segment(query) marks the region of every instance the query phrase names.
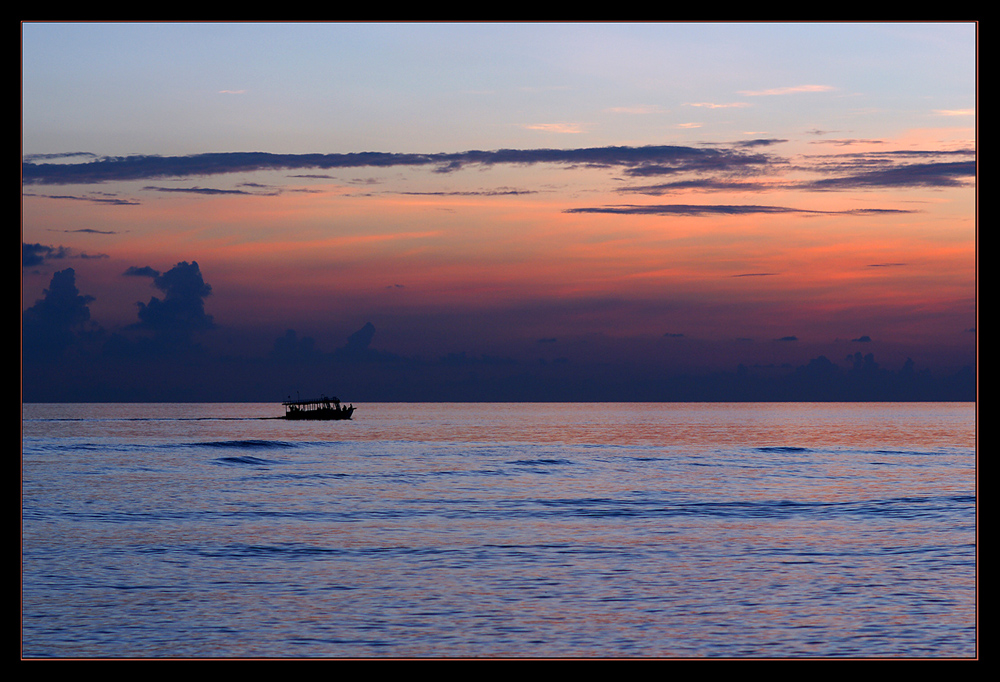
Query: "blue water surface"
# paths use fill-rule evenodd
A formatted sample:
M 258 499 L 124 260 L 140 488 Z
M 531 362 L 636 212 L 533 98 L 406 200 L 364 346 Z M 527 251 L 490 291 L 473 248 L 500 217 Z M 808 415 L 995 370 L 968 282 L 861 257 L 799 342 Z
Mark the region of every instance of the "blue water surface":
M 351 422 L 285 422 L 272 404 L 24 405 L 22 422 L 22 656 L 28 658 L 322 658 L 417 657 L 604 658 L 976 657 L 976 413 L 974 404 L 361 404 Z

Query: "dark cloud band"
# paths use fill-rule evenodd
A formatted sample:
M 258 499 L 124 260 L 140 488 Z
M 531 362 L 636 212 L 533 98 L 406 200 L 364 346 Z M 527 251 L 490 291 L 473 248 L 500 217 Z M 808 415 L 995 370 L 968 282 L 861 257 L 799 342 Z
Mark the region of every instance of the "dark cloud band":
M 812 214 L 860 215 L 899 213 L 911 213 L 911 211 L 899 209 L 856 209 L 841 211 L 824 211 L 801 209 L 789 207 L 757 205 L 718 205 L 661 204 L 657 205 L 623 205 L 566 209 L 565 213 L 602 213 L 609 214 L 675 216 L 736 215 L 757 214 L 785 214 L 789 213 Z
M 22 163 L 22 182 L 27 185 L 87 184 L 114 181 L 175 177 L 205 176 L 239 172 L 314 169 L 344 169 L 366 167 L 431 167 L 438 172 L 450 172 L 469 166 L 552 164 L 597 167 L 625 167 L 635 174 L 715 170 L 767 163 L 768 158 L 760 154 L 748 154 L 738 149 L 705 149 L 683 146 L 614 146 L 593 148 L 472 151 L 453 153 L 418 154 L 371 152 L 339 154 L 277 154 L 261 152 L 210 153 L 173 157 L 150 155 L 102 158 L 82 163 Z

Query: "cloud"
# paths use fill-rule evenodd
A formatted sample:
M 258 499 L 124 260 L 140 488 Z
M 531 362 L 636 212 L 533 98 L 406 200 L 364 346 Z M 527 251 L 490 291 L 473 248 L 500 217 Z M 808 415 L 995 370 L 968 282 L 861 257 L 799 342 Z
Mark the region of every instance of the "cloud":
M 834 139 L 810 142 L 809 144 L 818 145 L 852 146 L 857 145 L 878 145 L 885 144 L 885 140 L 872 139 L 844 138 L 842 139 Z
M 609 109 L 610 112 L 615 113 L 639 115 L 643 115 L 661 113 L 665 113 L 666 110 L 656 105 L 638 105 L 640 106 L 626 107 L 613 107 Z
M 616 192 L 620 193 L 643 194 L 655 196 L 681 191 L 696 190 L 710 192 L 759 192 L 775 188 L 775 184 L 763 182 L 753 182 L 708 179 L 699 179 L 685 180 L 649 185 L 617 188 Z
M 276 361 L 284 365 L 297 364 L 308 369 L 314 374 L 328 363 L 337 363 L 337 367 L 342 370 L 358 365 L 366 365 L 373 362 L 398 362 L 404 360 L 400 356 L 373 349 L 371 345 L 376 331 L 373 323 L 369 322 L 349 336 L 345 344 L 330 352 L 321 351 L 314 338 L 307 336 L 300 337 L 294 329 L 287 329 L 285 334 L 275 340 L 268 356 L 270 360 Z
M 404 360 L 400 356 L 371 348 L 371 344 L 377 330 L 371 322 L 367 322 L 364 326 L 353 333 L 348 338 L 346 344 L 334 350 L 331 355 L 332 359 L 346 366 L 356 363 L 362 363 L 383 362 L 396 363 Z
M 748 96 L 771 96 L 792 94 L 822 92 L 830 91 L 834 89 L 832 86 L 822 85 L 801 85 L 799 86 L 783 87 L 757 91 L 740 91 L 740 94 Z
M 806 191 L 840 191 L 891 188 L 935 187 L 940 188 L 961 187 L 976 177 L 977 167 L 974 150 L 962 149 L 949 151 L 909 150 L 813 157 L 798 169 L 821 177 L 802 181 L 754 181 L 731 177 L 734 171 L 740 175 L 738 162 L 746 162 L 743 170 L 760 174 L 782 170 L 783 160 L 748 155 L 740 159 L 730 156 L 717 168 L 712 168 L 709 163 L 666 166 L 648 164 L 625 170 L 630 177 L 662 175 L 698 171 L 719 171 L 723 176 L 706 176 L 653 184 L 619 187 L 616 192 L 652 195 L 660 195 L 689 190 L 712 191 L 749 191 L 758 192 L 776 189 Z M 972 157 L 965 160 L 940 160 L 956 157 Z
M 937 162 L 906 164 L 855 173 L 840 177 L 819 179 L 805 184 L 802 188 L 814 190 L 884 188 L 891 187 L 959 187 L 965 185 L 964 180 L 976 177 L 976 161 L 972 161 Z
M 44 290 L 44 297 L 22 313 L 22 351 L 27 359 L 40 359 L 62 351 L 76 341 L 76 330 L 82 325 L 90 320 L 89 304 L 95 300 L 92 296 L 81 295 L 75 283 L 75 272 L 71 267 L 54 273 L 48 289 Z
M 343 348 L 348 354 L 356 354 L 364 352 L 370 345 L 375 333 L 375 329 L 373 324 L 368 322 L 360 329 L 349 336 L 347 343 Z
M 108 258 L 107 254 L 89 254 L 81 252 L 62 246 L 57 247 L 45 245 L 39 243 L 29 244 L 22 242 L 22 267 L 33 267 L 41 264 L 46 260 L 60 260 L 69 258 L 90 259 Z
M 524 126 L 528 130 L 538 130 L 546 132 L 551 132 L 563 134 L 576 134 L 584 132 L 583 128 L 580 124 L 572 123 L 550 123 L 546 124 L 528 124 Z
M 624 205 L 565 209 L 564 213 L 594 213 L 640 215 L 670 215 L 693 216 L 721 215 L 774 214 L 789 214 L 793 213 L 806 214 L 867 215 L 877 214 L 912 213 L 912 211 L 899 209 L 854 209 L 839 211 L 821 211 L 778 206 L 748 205 L 719 205 L 662 204 L 658 205 Z
M 626 166 L 623 171 L 628 177 L 645 177 L 663 175 L 672 175 L 691 172 L 704 173 L 736 173 L 741 175 L 766 172 L 785 162 L 768 155 L 759 153 L 745 153 L 742 148 L 774 144 L 774 141 L 745 141 L 731 148 L 721 149 L 707 149 L 688 147 L 676 147 L 671 154 L 664 154 L 656 158 L 650 158 L 643 162 Z
M 976 175 L 975 149 L 942 151 L 919 150 L 809 157 L 798 170 L 819 174 L 818 179 L 777 184 L 739 181 L 744 177 L 770 175 L 791 168 L 789 160 L 761 151 L 786 140 L 761 138 L 722 145 L 690 146 L 681 145 L 623 146 L 559 149 L 543 148 L 420 154 L 377 152 L 337 154 L 276 154 L 261 152 L 208 153 L 173 157 L 153 156 L 89 157 L 87 162 L 51 163 L 32 157 L 22 164 L 23 185 L 89 184 L 113 181 L 220 175 L 237 172 L 353 169 L 357 168 L 424 167 L 439 173 L 450 173 L 470 167 L 546 164 L 563 166 L 617 169 L 627 177 L 636 178 L 697 174 L 677 181 L 620 190 L 654 195 L 684 189 L 759 191 L 771 188 L 806 190 L 844 190 L 895 187 L 958 187 Z M 175 187 L 145 186 L 150 191 L 215 195 L 277 194 L 279 190 L 245 183 L 244 188 Z M 28 195 L 135 206 L 136 201 L 109 196 Z M 315 172 L 294 177 L 328 177 Z M 839 140 L 836 144 L 857 144 L 859 140 Z M 969 159 L 946 160 L 950 156 L 965 156 Z
M 100 156 L 89 152 L 69 152 L 67 153 L 43 153 L 26 155 L 22 158 L 27 162 L 34 162 L 42 160 L 70 159 L 80 157 L 91 159 L 96 159 Z
M 397 194 L 409 196 L 484 196 L 488 197 L 499 196 L 511 196 L 537 194 L 538 190 L 497 189 L 499 190 L 461 191 L 411 191 L 397 192 Z
M 56 273 L 43 297 L 23 313 L 24 389 L 27 400 L 269 400 L 290 390 L 329 390 L 330 382 L 354 400 L 655 400 L 974 400 L 977 379 L 973 367 L 952 376 L 932 376 L 929 371 L 915 372 L 911 360 L 898 374 L 879 366 L 872 355 L 850 354 L 844 370 L 822 356 L 796 369 L 791 363 L 765 368 L 762 375 L 741 364 L 737 371 L 683 372 L 652 376 L 646 363 L 607 365 L 604 358 L 597 364 L 559 358 L 543 363 L 529 363 L 498 355 L 452 353 L 433 362 L 410 358 L 372 349 L 375 327 L 366 323 L 333 352 L 321 352 L 313 339 L 288 330 L 265 357 L 222 357 L 188 342 L 191 331 L 213 326 L 202 302 L 211 292 L 196 263 L 181 262 L 163 274 L 145 266 L 127 270 L 128 275 L 151 277 L 165 300 L 143 306 L 140 325 L 155 332 L 133 342 L 114 334 L 97 354 L 104 335 L 90 320 L 89 304 L 95 299 L 79 293 L 72 268 Z M 673 331 L 662 334 L 664 344 L 688 345 L 683 334 Z M 796 336 L 771 339 L 792 349 L 799 346 Z M 555 343 L 556 336 L 533 336 L 539 346 Z M 159 333 L 153 322 L 166 325 L 168 332 Z M 866 343 L 864 335 L 852 341 Z
M 123 274 L 123 276 L 130 276 L 154 278 L 159 277 L 160 273 L 152 267 L 146 266 L 141 267 L 135 266 L 130 266 Z
M 264 193 L 235 189 L 222 189 L 195 187 L 172 188 L 168 187 L 146 186 L 143 190 L 167 193 L 183 193 L 209 195 L 258 195 L 263 194 L 276 196 L 277 192 L 268 192 Z
M 64 257 L 64 247 L 55 247 L 43 245 L 39 243 L 29 244 L 22 242 L 22 267 L 32 267 L 41 264 L 45 258 L 60 258 Z
M 197 262 L 181 262 L 165 273 L 157 274 L 153 279 L 153 284 L 166 295 L 161 299 L 152 296 L 148 304 L 139 303 L 139 322 L 132 325 L 132 329 L 149 330 L 165 338 L 177 340 L 188 340 L 193 332 L 210 330 L 215 327 L 212 316 L 205 313 L 203 299 L 211 294 L 211 286 L 204 281 Z M 136 270 L 131 274 L 136 274 L 140 270 Z
M 723 103 L 698 102 L 694 103 L 686 103 L 686 106 L 715 109 L 720 108 L 742 108 L 752 106 L 748 103 L 741 102 Z
M 451 172 L 471 166 L 554 164 L 558 165 L 629 169 L 633 174 L 660 174 L 686 171 L 733 170 L 769 163 L 771 159 L 765 155 L 744 153 L 741 145 L 733 148 L 705 148 L 669 145 L 636 147 L 618 146 L 566 149 L 508 149 L 431 154 L 368 152 L 337 154 L 277 154 L 262 152 L 209 153 L 171 157 L 148 155 L 105 157 L 83 163 L 46 163 L 24 162 L 22 166 L 22 182 L 26 185 L 84 184 L 143 179 L 218 175 L 237 172 L 315 169 L 324 170 L 369 167 L 429 167 L 438 172 Z
M 280 362 L 316 362 L 323 356 L 316 346 L 315 341 L 312 337 L 298 337 L 296 330 L 288 329 L 285 335 L 276 339 L 270 354 L 271 358 Z
M 140 205 L 140 202 L 130 199 L 125 199 L 108 196 L 84 196 L 62 195 L 50 195 L 29 193 L 25 193 L 21 196 L 28 197 L 37 197 L 51 199 L 72 200 L 113 205 L 129 206 Z

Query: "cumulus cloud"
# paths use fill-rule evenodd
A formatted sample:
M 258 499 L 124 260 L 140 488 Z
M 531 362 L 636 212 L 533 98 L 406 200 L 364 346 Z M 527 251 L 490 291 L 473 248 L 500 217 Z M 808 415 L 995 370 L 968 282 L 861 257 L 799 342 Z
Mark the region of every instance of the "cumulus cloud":
M 292 329 L 287 329 L 285 335 L 276 339 L 270 354 L 270 358 L 283 362 L 315 362 L 321 358 L 321 353 L 316 346 L 315 340 L 311 337 L 299 337 L 296 331 Z
M 28 244 L 22 242 L 22 267 L 33 267 L 39 265 L 47 258 L 63 258 L 66 250 L 62 247 L 55 247 L 39 244 L 41 243 Z
M 375 328 L 370 321 L 360 329 L 350 335 L 345 346 L 340 349 L 342 353 L 351 356 L 363 355 L 368 349 L 373 339 L 375 332 Z
M 149 266 L 144 266 L 140 267 L 136 266 L 130 266 L 123 274 L 123 276 L 136 277 L 144 277 L 155 278 L 160 275 L 160 272 Z
M 205 313 L 204 298 L 211 294 L 211 286 L 204 281 L 197 262 L 180 262 L 169 271 L 153 276 L 153 283 L 164 295 L 164 299 L 153 296 L 147 304 L 139 303 L 139 322 L 133 325 L 134 329 L 148 330 L 165 337 L 183 340 L 188 339 L 193 332 L 210 330 L 215 327 L 212 316 Z M 138 269 L 131 274 L 139 274 Z
M 57 272 L 52 277 L 49 288 L 43 291 L 45 295 L 22 313 L 22 347 L 25 357 L 30 359 L 46 357 L 63 350 L 72 344 L 76 338 L 76 332 L 82 325 L 90 320 L 89 304 L 95 300 L 92 296 L 80 294 L 75 281 L 75 272 L 71 267 Z

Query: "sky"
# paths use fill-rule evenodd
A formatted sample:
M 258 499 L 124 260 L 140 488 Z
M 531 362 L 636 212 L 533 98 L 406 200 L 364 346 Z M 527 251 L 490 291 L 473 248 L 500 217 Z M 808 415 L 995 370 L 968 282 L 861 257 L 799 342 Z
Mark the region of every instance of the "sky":
M 24 400 L 281 400 L 291 394 L 337 394 L 345 400 L 522 400 L 974 399 L 977 350 L 976 23 L 22 23 L 22 27 L 22 396 Z

